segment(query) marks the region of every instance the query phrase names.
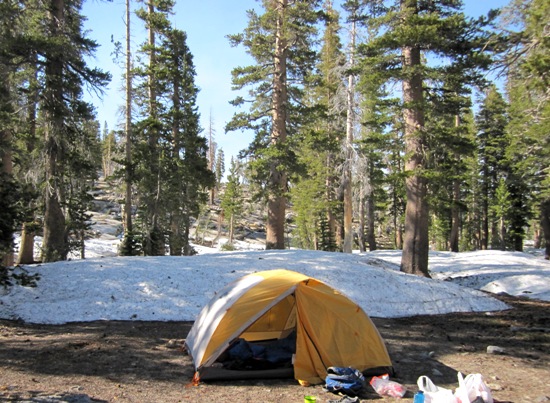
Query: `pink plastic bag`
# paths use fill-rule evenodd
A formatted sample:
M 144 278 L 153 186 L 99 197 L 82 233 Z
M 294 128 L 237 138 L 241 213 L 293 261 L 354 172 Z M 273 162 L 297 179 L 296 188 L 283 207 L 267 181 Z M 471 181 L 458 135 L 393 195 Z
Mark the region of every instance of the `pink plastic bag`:
M 370 382 L 370 384 L 377 393 L 382 396 L 387 396 L 399 398 L 402 398 L 405 394 L 407 390 L 404 386 L 394 381 L 390 381 L 388 373 L 378 377 L 373 377 Z

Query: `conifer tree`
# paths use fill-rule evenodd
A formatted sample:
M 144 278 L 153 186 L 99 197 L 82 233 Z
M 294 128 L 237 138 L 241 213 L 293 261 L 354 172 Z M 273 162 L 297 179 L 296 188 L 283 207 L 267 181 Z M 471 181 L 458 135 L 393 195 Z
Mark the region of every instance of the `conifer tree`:
M 512 3 L 511 13 L 515 18 L 510 21 L 512 31 L 520 30 L 509 36 L 509 48 L 503 59 L 504 65 L 509 68 L 508 85 L 508 95 L 510 99 L 510 121 L 511 145 L 509 158 L 514 167 L 516 175 L 513 179 L 513 194 L 531 195 L 532 199 L 516 205 L 513 210 L 514 231 L 516 234 L 527 217 L 517 215 L 529 211 L 533 208 L 542 228 L 544 237 L 542 245 L 545 249 L 545 258 L 550 260 L 550 173 L 547 168 L 550 157 L 549 137 L 550 129 L 550 79 L 548 73 L 550 62 L 550 44 L 548 39 L 550 4 L 543 0 L 517 0 Z M 516 235 L 514 243 L 515 250 L 521 246 L 521 238 Z
M 196 74 L 192 55 L 187 45 L 186 33 L 171 27 L 166 18 L 172 7 L 167 3 L 159 3 L 160 11 L 142 12 L 150 30 L 154 30 L 143 50 L 148 55 L 147 64 L 137 69 L 137 76 L 140 80 L 136 91 L 139 96 L 138 104 L 142 118 L 137 124 L 136 154 L 132 158 L 138 162 L 136 172 L 139 211 L 143 213 L 140 228 L 143 238 L 143 253 L 147 255 L 163 255 L 167 243 L 171 255 L 188 255 L 193 253 L 189 235 L 192 217 L 198 215 L 200 206 L 207 202 L 205 189 L 214 186 L 214 175 L 208 167 L 206 138 L 202 137 L 196 101 L 198 90 L 194 81 Z
M 302 95 L 302 84 L 313 66 L 315 53 L 311 44 L 316 32 L 315 25 L 318 18 L 317 9 L 320 0 L 302 0 L 298 1 L 278 0 L 263 0 L 265 13 L 261 15 L 252 10 L 248 11 L 249 24 L 244 33 L 229 36 L 232 45 L 244 45 L 249 53 L 255 60 L 256 65 L 236 68 L 232 71 L 235 90 L 251 86 L 252 104 L 249 112 L 237 113 L 227 125 L 225 130 L 249 129 L 254 130 L 257 139 L 249 146 L 247 154 L 251 157 L 251 169 L 258 175 L 254 179 L 264 184 L 268 212 L 266 245 L 266 249 L 284 249 L 286 197 L 288 176 L 294 163 L 294 153 L 292 149 L 292 138 L 300 121 L 299 115 L 303 110 L 299 102 Z M 232 103 L 236 106 L 242 105 L 246 100 L 242 97 L 237 97 Z
M 506 150 L 510 144 L 505 130 L 508 122 L 506 102 L 495 86 L 491 86 L 487 90 L 479 111 L 476 117 L 476 124 L 478 132 L 478 149 L 480 164 L 480 178 L 482 189 L 482 229 L 481 248 L 486 250 L 489 246 L 500 247 L 498 232 L 497 221 L 491 213 L 491 207 L 495 200 L 496 190 L 501 180 L 505 178 L 508 169 L 506 159 Z
M 43 57 L 44 76 L 41 108 L 44 114 L 45 150 L 46 159 L 45 168 L 46 179 L 43 250 L 42 260 L 46 262 L 65 259 L 69 250 L 67 225 L 63 206 L 67 201 L 67 190 L 63 180 L 67 174 L 65 162 L 70 158 L 78 137 L 82 134 L 80 118 L 89 119 L 92 115 L 91 106 L 82 101 L 82 86 L 86 83 L 100 89 L 111 77 L 97 69 L 91 69 L 85 63 L 84 58 L 93 54 L 98 44 L 82 35 L 82 18 L 80 11 L 82 4 L 80 0 L 51 0 L 48 4 L 44 27 L 46 31 L 42 33 L 45 38 L 53 38 L 45 47 L 37 48 L 43 44 L 35 43 L 37 50 Z
M 218 148 L 216 156 L 215 161 L 214 173 L 215 171 L 216 182 L 215 187 L 216 185 L 216 191 L 219 192 L 221 187 L 222 180 L 225 173 L 225 157 L 224 152 L 222 148 Z
M 133 77 L 132 60 L 131 37 L 131 0 L 126 0 L 125 4 L 126 18 L 126 36 L 125 40 L 126 44 L 125 57 L 125 111 L 124 146 L 124 197 L 123 220 L 123 238 L 120 246 L 119 253 L 124 256 L 130 256 L 136 254 L 136 237 L 134 230 L 132 215 L 132 190 L 134 179 L 134 165 L 132 159 L 133 133 L 133 112 L 132 108 L 133 104 Z
M 377 57 L 380 69 L 385 69 L 391 78 L 400 80 L 402 84 L 405 145 L 405 162 L 407 201 L 405 217 L 405 234 L 401 267 L 402 271 L 428 277 L 429 227 L 428 182 L 428 165 L 427 156 L 431 145 L 425 125 L 426 113 L 425 91 L 428 77 L 440 77 L 439 72 L 447 66 L 428 65 L 424 62 L 429 54 L 435 54 L 451 63 L 459 63 L 470 68 L 478 67 L 472 61 L 472 57 L 478 54 L 485 42 L 485 35 L 482 28 L 486 20 L 474 21 L 465 17 L 460 11 L 461 1 L 437 2 L 427 2 L 416 0 L 402 0 L 388 3 L 375 1 L 366 1 L 374 18 L 366 19 L 373 27 L 383 27 L 382 33 L 362 48 L 364 56 Z
M 241 214 L 243 210 L 242 206 L 243 202 L 242 189 L 240 184 L 238 171 L 239 171 L 238 163 L 232 158 L 231 160 L 228 178 L 224 193 L 221 202 L 221 207 L 225 218 L 229 220 L 229 230 L 228 241 L 230 245 L 233 244 L 235 221 Z
M 340 185 L 338 167 L 342 165 L 342 156 L 338 152 L 340 141 L 345 135 L 345 109 L 342 105 L 339 92 L 343 89 L 343 73 L 345 61 L 339 36 L 340 27 L 338 14 L 332 7 L 331 1 L 326 1 L 324 7 L 324 33 L 316 71 L 307 82 L 306 91 L 306 98 L 312 112 L 307 120 L 302 126 L 299 133 L 299 147 L 296 153 L 298 163 L 301 169 L 293 178 L 290 193 L 290 198 L 294 207 L 297 229 L 295 233 L 296 243 L 307 249 L 317 248 L 321 230 L 332 231 L 331 239 L 336 242 L 337 226 L 342 227 L 341 220 L 335 219 L 341 216 L 341 206 L 336 199 L 336 191 Z M 319 226 L 319 219 L 327 225 L 326 229 Z M 320 219 L 323 214 L 327 217 Z
M 143 218 L 143 252 L 147 255 L 165 255 L 165 238 L 166 234 L 162 229 L 159 222 L 161 215 L 160 211 L 162 194 L 160 161 L 161 155 L 160 132 L 162 124 L 159 118 L 159 92 L 157 76 L 157 58 L 160 48 L 157 42 L 159 36 L 171 26 L 168 17 L 173 7 L 173 1 L 155 0 L 146 1 L 145 8 L 137 10 L 138 17 L 144 21 L 147 31 L 147 39 L 141 48 L 141 54 L 146 57 L 146 61 L 136 70 L 141 80 L 140 84 L 136 90 L 140 96 L 139 105 L 141 109 L 142 118 L 137 124 L 138 135 L 140 139 L 137 158 L 139 162 L 137 175 L 139 184 L 140 207 Z

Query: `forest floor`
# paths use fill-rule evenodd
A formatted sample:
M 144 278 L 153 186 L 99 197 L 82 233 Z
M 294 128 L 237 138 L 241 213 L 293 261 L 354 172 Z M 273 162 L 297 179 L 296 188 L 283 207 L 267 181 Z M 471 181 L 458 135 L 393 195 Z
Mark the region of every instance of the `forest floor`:
M 324 391 L 321 385 L 308 387 L 299 386 L 293 379 L 210 382 L 192 386 L 193 367 L 191 359 L 182 350 L 183 341 L 192 324 L 188 322 L 139 322 L 105 321 L 59 325 L 37 325 L 0 320 L 0 401 L 39 402 L 201 402 L 208 401 L 224 403 L 251 402 L 303 402 L 305 395 L 317 396 L 317 402 L 337 401 L 339 397 Z M 453 388 L 457 387 L 457 373 L 482 373 L 497 402 L 550 402 L 550 303 L 539 301 L 500 296 L 514 309 L 491 313 L 467 313 L 388 319 L 373 318 L 388 347 L 396 372 L 395 380 L 409 388 L 404 401 L 411 401 L 419 375 L 427 375 L 439 386 Z M 396 401 L 390 397 L 381 398 L 368 385 L 360 395 L 361 401 Z M 490 345 L 502 348 L 500 354 L 488 354 L 487 349 Z

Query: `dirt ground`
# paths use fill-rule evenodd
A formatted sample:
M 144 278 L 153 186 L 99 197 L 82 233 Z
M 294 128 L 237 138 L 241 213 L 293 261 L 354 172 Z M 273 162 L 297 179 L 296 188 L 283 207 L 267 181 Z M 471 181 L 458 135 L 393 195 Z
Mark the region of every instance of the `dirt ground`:
M 325 392 L 321 386 L 301 387 L 293 380 L 256 380 L 202 383 L 198 386 L 191 386 L 193 371 L 191 359 L 182 350 L 183 341 L 191 326 L 190 322 L 127 322 L 111 321 L 57 325 L 36 325 L 0 320 L 0 401 L 85 403 L 94 402 L 303 402 L 305 395 L 316 396 L 318 402 L 338 401 L 338 396 Z M 397 374 L 394 380 L 406 386 L 409 391 L 402 401 L 411 401 L 419 375 L 427 375 L 439 386 L 453 388 L 457 387 L 457 370 L 465 374 L 481 372 L 492 391 L 496 402 L 550 402 L 550 303 L 499 296 L 514 309 L 502 312 L 454 314 L 393 319 L 372 318 L 386 342 Z M 393 401 L 397 399 L 380 397 L 368 386 L 360 396 L 361 400 Z M 486 352 L 489 345 L 504 349 L 498 355 Z

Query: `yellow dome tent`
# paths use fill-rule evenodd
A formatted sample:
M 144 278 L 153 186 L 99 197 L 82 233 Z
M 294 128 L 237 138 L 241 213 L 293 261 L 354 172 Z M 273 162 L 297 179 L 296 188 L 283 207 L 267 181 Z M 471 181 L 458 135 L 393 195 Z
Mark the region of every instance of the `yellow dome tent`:
M 318 280 L 299 273 L 282 269 L 277 269 L 247 275 L 229 284 L 219 291 L 202 310 L 189 333 L 185 342 L 188 353 L 192 356 L 196 372 L 195 380 L 259 378 L 293 376 L 302 383 L 318 384 L 323 382 L 327 374 L 326 369 L 331 366 L 353 367 L 369 375 L 393 373 L 391 361 L 384 343 L 378 331 L 366 313 L 355 303 L 334 289 Z M 237 370 L 225 368 L 221 360 L 236 340 L 244 340 L 249 343 L 267 344 L 269 340 L 280 340 L 295 332 L 295 353 L 286 368 L 254 370 Z

